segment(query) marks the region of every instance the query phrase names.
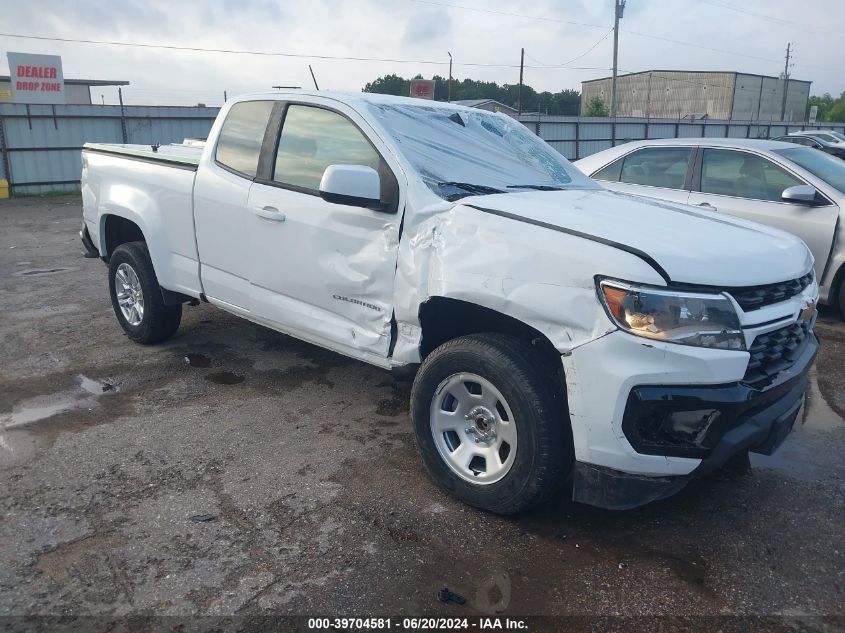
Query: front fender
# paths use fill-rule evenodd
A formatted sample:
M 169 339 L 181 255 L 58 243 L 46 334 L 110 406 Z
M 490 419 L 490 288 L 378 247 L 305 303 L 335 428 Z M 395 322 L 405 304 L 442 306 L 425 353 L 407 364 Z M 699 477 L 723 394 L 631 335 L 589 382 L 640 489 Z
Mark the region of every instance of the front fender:
M 559 353 L 564 354 L 615 329 L 598 300 L 593 279 L 598 274 L 617 276 L 658 285 L 665 283 L 657 272 L 639 258 L 613 247 L 515 220 L 484 213 L 473 208 L 458 205 L 421 223 L 400 246 L 396 288 L 397 343 L 394 349 L 394 360 L 399 363 L 419 362 L 420 325 L 418 319 L 419 306 L 430 297 L 439 296 L 462 300 L 505 314 L 532 327 L 546 336 Z

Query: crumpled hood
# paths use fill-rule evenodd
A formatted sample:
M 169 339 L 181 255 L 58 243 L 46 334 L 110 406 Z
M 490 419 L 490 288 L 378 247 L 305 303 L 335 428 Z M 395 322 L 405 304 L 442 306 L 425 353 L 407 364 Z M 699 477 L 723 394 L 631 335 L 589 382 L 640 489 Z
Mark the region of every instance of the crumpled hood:
M 459 204 L 494 211 L 584 234 L 640 251 L 659 265 L 673 282 L 729 287 L 758 285 L 779 282 L 800 277 L 812 267 L 812 255 L 800 239 L 777 229 L 689 206 L 648 199 L 603 189 L 585 190 L 535 191 L 464 198 Z

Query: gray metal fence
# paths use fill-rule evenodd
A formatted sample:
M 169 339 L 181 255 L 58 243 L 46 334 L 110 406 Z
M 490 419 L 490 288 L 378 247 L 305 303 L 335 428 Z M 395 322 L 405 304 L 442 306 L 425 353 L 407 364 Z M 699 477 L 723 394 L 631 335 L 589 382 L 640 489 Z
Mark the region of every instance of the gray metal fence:
M 701 119 L 696 121 L 671 119 L 613 118 L 540 116 L 518 116 L 520 121 L 570 160 L 577 160 L 611 147 L 635 140 L 694 137 L 771 139 L 793 132 L 814 129 L 832 129 L 845 133 L 845 123 L 823 123 L 735 121 Z
M 180 142 L 186 138 L 205 138 L 220 108 L 163 106 L 43 105 L 0 104 L 0 178 L 8 179 L 13 196 L 78 189 L 81 169 L 80 151 L 85 142 L 151 144 Z M 588 117 L 523 116 L 518 119 L 571 161 L 623 143 L 634 140 L 685 137 L 709 137 L 770 138 L 805 129 L 835 129 L 844 132 L 845 124 L 774 123 L 755 121 L 680 120 L 625 118 L 616 119 Z
M 152 106 L 54 105 L 0 104 L 0 178 L 8 179 L 12 195 L 39 194 L 54 191 L 78 189 L 81 169 L 80 150 L 85 142 L 151 144 L 180 142 L 186 138 L 205 138 L 220 108 Z

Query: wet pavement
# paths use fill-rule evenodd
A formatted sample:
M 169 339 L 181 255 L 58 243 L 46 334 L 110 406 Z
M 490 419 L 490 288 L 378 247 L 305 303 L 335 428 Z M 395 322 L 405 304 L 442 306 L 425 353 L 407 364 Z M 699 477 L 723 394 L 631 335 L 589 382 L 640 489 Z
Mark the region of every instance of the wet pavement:
M 387 373 L 238 319 L 206 305 L 186 309 L 179 333 L 166 344 L 143 348 L 123 337 L 109 303 L 105 267 L 97 260 L 83 259 L 77 235 L 82 211 L 77 198 L 3 203 L 0 213 L 0 482 L 0 614 L 208 615 L 265 613 L 378 615 L 423 614 L 710 615 L 768 615 L 819 626 L 812 616 L 845 614 L 845 326 L 832 311 L 824 311 L 816 329 L 823 344 L 798 427 L 774 456 L 741 460 L 669 500 L 625 513 L 602 512 L 559 498 L 531 515 L 502 519 L 467 507 L 440 492 L 427 478 L 415 452 L 408 417 L 409 384 L 394 381 Z M 467 598 L 463 606 L 439 603 L 436 592 L 445 586 Z

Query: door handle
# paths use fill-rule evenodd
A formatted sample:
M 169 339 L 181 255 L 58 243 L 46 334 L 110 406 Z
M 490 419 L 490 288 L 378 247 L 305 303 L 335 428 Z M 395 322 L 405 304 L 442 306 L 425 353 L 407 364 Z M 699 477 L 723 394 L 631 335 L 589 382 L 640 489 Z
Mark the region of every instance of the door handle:
M 698 206 L 703 207 L 709 208 L 711 209 L 715 209 L 715 207 L 709 203 L 707 202 L 701 202 L 703 203 L 699 203 Z
M 277 208 L 270 206 L 266 206 L 254 209 L 254 213 L 258 216 L 264 219 L 277 222 L 284 222 L 286 218 L 285 214 L 281 213 Z

